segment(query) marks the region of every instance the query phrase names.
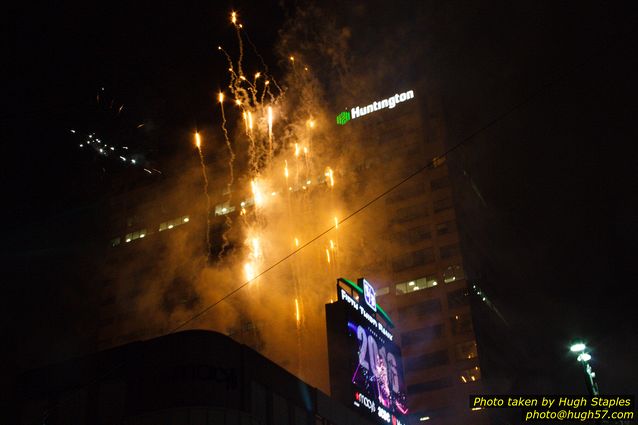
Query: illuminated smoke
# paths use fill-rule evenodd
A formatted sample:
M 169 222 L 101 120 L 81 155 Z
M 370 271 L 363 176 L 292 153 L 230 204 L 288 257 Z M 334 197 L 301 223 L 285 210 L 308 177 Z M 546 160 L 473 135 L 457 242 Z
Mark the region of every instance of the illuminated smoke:
M 170 230 L 176 233 L 174 238 L 166 238 L 167 247 L 158 255 L 157 262 L 162 265 L 148 275 L 148 288 L 137 305 L 140 317 L 156 322 L 160 330 L 186 319 L 203 308 L 214 303 L 295 250 L 299 252 L 253 281 L 187 327 L 218 330 L 258 349 L 262 353 L 306 381 L 328 392 L 324 304 L 334 299 L 335 283 L 339 275 L 353 279 L 364 275 L 377 284 L 387 283 L 388 275 L 373 266 L 392 255 L 382 241 L 383 232 L 379 228 L 381 208 L 367 210 L 348 221 L 339 221 L 384 187 L 384 172 L 361 181 L 353 172 L 370 154 L 366 147 L 367 137 L 352 127 L 337 128 L 333 124 L 336 108 L 324 91 L 328 80 L 346 93 L 353 89 L 340 83 L 342 80 L 359 84 L 360 78 L 345 79 L 348 75 L 347 61 L 342 55 L 348 51 L 343 31 L 333 31 L 329 24 L 323 28 L 318 42 L 306 36 L 304 25 L 309 20 L 291 21 L 292 27 L 284 30 L 279 53 L 289 68 L 279 85 L 264 65 L 258 69 L 248 69 L 250 52 L 242 43 L 247 39 L 238 14 L 230 15 L 237 34 L 238 50 L 233 46 L 231 55 L 221 45 L 218 50 L 227 61 L 228 80 L 219 96 L 223 141 L 220 138 L 218 146 L 226 147 L 228 162 L 209 165 L 211 202 L 237 207 L 233 221 L 229 212 L 215 218 L 224 223 L 220 256 L 224 260 L 209 265 L 201 261 L 202 234 L 192 219 L 187 225 Z M 164 194 L 166 202 L 190 210 L 199 199 L 202 203 L 199 167 L 183 175 L 173 190 Z M 325 231 L 330 231 L 324 236 L 307 245 L 304 245 Z M 139 273 L 131 262 L 127 273 Z M 197 191 L 185 189 L 197 182 Z M 181 227 L 186 230 L 182 235 L 175 231 Z M 345 102 L 338 98 L 340 108 Z

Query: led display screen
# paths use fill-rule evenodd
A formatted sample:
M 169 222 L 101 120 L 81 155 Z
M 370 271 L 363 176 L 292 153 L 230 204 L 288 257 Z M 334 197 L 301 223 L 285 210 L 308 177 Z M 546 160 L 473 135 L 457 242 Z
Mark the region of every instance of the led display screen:
M 344 288 L 339 288 L 339 303 L 343 305 L 340 313 L 332 325 L 339 337 L 330 346 L 342 345 L 338 349 L 343 352 L 338 365 L 331 364 L 331 376 L 342 381 L 338 393 L 343 401 L 351 405 L 362 414 L 368 417 L 372 416 L 377 423 L 399 425 L 406 423 L 403 417 L 407 412 L 407 401 L 400 348 L 393 342 L 393 335 L 381 321 L 377 319 L 374 311 L 364 301 L 364 296 L 350 295 Z M 333 374 L 332 369 L 345 369 L 343 373 Z M 338 385 L 331 382 L 331 386 Z

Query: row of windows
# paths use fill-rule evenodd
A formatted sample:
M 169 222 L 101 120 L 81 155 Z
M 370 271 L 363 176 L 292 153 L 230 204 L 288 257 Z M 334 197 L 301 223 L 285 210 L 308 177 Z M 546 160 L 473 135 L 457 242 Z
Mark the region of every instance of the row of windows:
M 313 180 L 309 179 L 299 185 L 289 186 L 287 191 L 293 193 L 301 191 L 305 191 L 313 187 L 324 184 L 330 184 L 332 177 L 328 178 L 327 175 L 321 175 Z M 232 205 L 227 201 L 216 205 L 214 213 L 217 216 L 222 216 L 230 213 L 236 210 L 236 206 Z M 240 207 L 243 208 L 254 205 L 254 198 L 250 198 L 240 202 Z M 281 193 L 281 191 L 274 191 L 269 194 L 275 196 Z M 227 189 L 225 189 L 223 195 L 227 196 L 229 193 Z
M 127 234 L 122 238 L 118 237 L 111 239 L 110 243 L 111 247 L 119 246 L 123 239 L 126 244 L 135 240 L 144 238 L 148 234 L 147 229 L 141 229 Z M 166 230 L 173 229 L 173 228 L 186 223 L 190 221 L 189 216 L 185 214 L 185 216 L 180 217 L 160 224 L 158 230 L 159 232 Z
M 396 295 L 402 295 L 437 286 L 439 283 L 439 278 L 435 275 L 429 275 L 421 278 L 400 283 L 395 285 L 395 291 Z M 443 273 L 443 283 L 451 283 L 465 278 L 463 268 L 459 265 L 451 265 L 446 268 Z
M 125 242 L 130 242 L 134 240 L 144 238 L 146 235 L 147 231 L 146 229 L 142 229 L 140 230 L 126 234 L 124 238 Z
M 426 248 L 410 252 L 399 257 L 395 257 L 392 262 L 392 268 L 394 272 L 398 272 L 419 266 L 434 263 L 435 259 L 433 248 Z
M 425 345 L 443 336 L 444 329 L 444 325 L 440 323 L 402 333 L 401 336 L 402 346 L 406 347 L 418 345 Z M 454 315 L 449 319 L 450 323 L 450 328 L 453 335 L 461 335 L 469 333 L 473 331 L 472 321 L 470 315 Z
M 428 276 L 410 281 L 397 284 L 395 286 L 396 295 L 401 295 L 437 286 L 438 284 L 438 279 L 436 275 L 428 275 Z
M 405 231 L 395 233 L 392 238 L 395 242 L 403 244 L 414 244 L 431 239 L 432 235 L 431 229 L 429 224 L 426 224 L 410 228 Z M 453 233 L 457 231 L 456 223 L 454 220 L 438 223 L 435 225 L 436 235 L 440 236 Z
M 447 349 L 440 350 L 412 357 L 405 357 L 404 362 L 407 371 L 427 369 L 445 365 L 450 363 L 450 360 Z M 461 361 L 475 358 L 478 356 L 476 342 L 474 341 L 467 341 L 454 346 L 454 359 L 457 361 Z
M 159 225 L 159 231 L 169 230 L 173 228 L 186 223 L 190 221 L 190 217 L 186 215 L 166 222 L 164 222 Z
M 450 377 L 445 377 L 439 379 L 423 382 L 407 386 L 408 394 L 413 394 L 433 391 L 451 387 L 454 383 Z M 481 377 L 480 367 L 476 366 L 473 368 L 461 371 L 459 375 L 459 382 L 464 384 L 479 381 Z
M 401 208 L 399 208 L 391 218 L 391 223 L 398 224 L 408 222 L 416 219 L 422 217 L 428 216 L 428 204 L 424 202 Z
M 385 202 L 388 205 L 403 201 L 404 200 L 419 196 L 424 193 L 423 187 L 419 184 L 420 185 L 413 185 L 409 187 L 403 188 L 397 191 L 391 195 L 387 197 Z
M 433 263 L 436 261 L 433 247 L 429 247 L 413 251 L 394 258 L 392 261 L 392 269 L 395 273 L 403 271 L 408 269 Z M 446 259 L 458 256 L 460 255 L 460 249 L 458 244 L 452 244 L 439 247 L 439 253 L 440 259 Z

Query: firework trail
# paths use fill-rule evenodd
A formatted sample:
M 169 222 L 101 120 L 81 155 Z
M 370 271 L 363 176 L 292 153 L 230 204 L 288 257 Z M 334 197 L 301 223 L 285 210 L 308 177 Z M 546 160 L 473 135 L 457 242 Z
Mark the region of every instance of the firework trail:
M 229 169 L 229 180 L 227 186 L 228 197 L 227 199 L 229 206 L 232 199 L 232 188 L 234 181 L 234 166 L 235 154 L 233 150 L 226 125 L 226 119 L 223 102 L 224 102 L 224 95 L 220 91 L 218 99 L 219 100 L 222 118 L 222 128 L 229 155 L 228 167 Z M 226 228 L 222 235 L 223 241 L 221 249 L 218 258 L 222 259 L 229 244 L 228 233 L 232 225 L 232 220 L 229 214 L 225 214 L 225 220 Z
M 220 45 L 217 50 L 227 59 L 228 87 L 219 95 L 222 129 L 230 157 L 227 208 L 223 213 L 226 226 L 219 258 L 226 257 L 224 264 L 235 273 L 240 272 L 251 282 L 266 266 L 301 246 L 325 229 L 326 222 L 335 230 L 339 224 L 336 218 L 337 202 L 343 190 L 336 184 L 340 174 L 336 172 L 332 146 L 328 147 L 330 127 L 320 125 L 321 110 L 317 108 L 321 93 L 319 85 L 313 78 L 301 55 L 289 58 L 290 69 L 286 94 L 268 72 L 262 57 L 257 55 L 263 68 L 248 71 L 249 57 L 245 56 L 243 27 L 238 21 L 238 14 L 234 11 L 230 16 L 239 44 L 237 61 Z M 304 250 L 304 257 L 291 258 L 286 267 L 282 267 L 267 281 L 256 281 L 247 292 L 247 302 L 240 308 L 249 313 L 248 321 L 284 320 L 291 332 L 286 337 L 274 335 L 269 347 L 273 360 L 289 357 L 291 366 L 301 376 L 306 372 L 313 374 L 316 368 L 309 368 L 315 359 L 307 356 L 304 350 L 319 351 L 317 333 L 322 331 L 320 318 L 340 264 L 346 260 L 340 244 L 344 235 L 343 231 L 339 237 L 334 233 Z M 278 305 L 285 311 L 274 319 L 263 306 L 265 302 Z M 238 203 L 240 219 L 231 219 L 231 196 Z M 286 292 L 282 297 L 283 287 L 276 282 L 285 282 Z M 231 244 L 242 248 L 228 252 Z M 286 345 L 277 343 L 282 337 L 287 338 Z M 274 329 L 283 327 L 271 323 L 268 327 Z
M 210 231 L 210 225 L 211 201 L 209 193 L 209 183 L 207 175 L 207 172 L 201 147 L 201 137 L 197 131 L 195 134 L 195 141 L 199 156 L 201 166 L 202 170 L 202 174 L 204 181 L 204 191 L 206 198 L 207 202 L 206 217 L 207 231 L 206 229 L 207 254 L 206 253 L 207 259 L 210 255 L 211 250 Z

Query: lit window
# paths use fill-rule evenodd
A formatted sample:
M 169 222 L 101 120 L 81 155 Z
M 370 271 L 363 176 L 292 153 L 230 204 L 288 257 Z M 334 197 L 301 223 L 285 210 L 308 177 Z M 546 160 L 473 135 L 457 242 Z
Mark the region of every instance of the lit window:
M 159 226 L 159 231 L 169 230 L 181 225 L 190 221 L 190 217 L 186 215 L 166 222 L 161 223 Z
M 469 342 L 464 342 L 456 345 L 455 350 L 455 354 L 456 360 L 462 360 L 476 358 L 478 354 L 477 353 L 477 347 L 475 341 L 467 341 Z
M 224 202 L 226 203 L 216 205 L 215 208 L 215 215 L 218 216 L 225 215 L 235 210 L 235 207 L 230 205 L 228 202 Z
M 114 247 L 119 245 L 121 241 L 121 238 L 119 237 L 115 237 L 117 238 L 113 238 L 110 242 L 111 247 Z
M 460 377 L 460 381 L 463 383 L 468 383 L 475 382 L 481 379 L 481 374 L 480 369 L 477 365 L 473 368 L 462 371 Z
M 438 285 L 438 280 L 436 275 L 430 275 L 425 277 L 410 281 L 397 284 L 396 283 L 395 290 L 396 295 L 401 295 L 425 289 L 434 287 Z
M 125 242 L 130 242 L 137 239 L 144 238 L 146 235 L 147 231 L 146 229 L 142 229 L 125 235 Z
M 444 282 L 449 283 L 459 280 L 464 279 L 465 277 L 463 269 L 460 265 L 451 265 L 444 270 L 443 274 Z

